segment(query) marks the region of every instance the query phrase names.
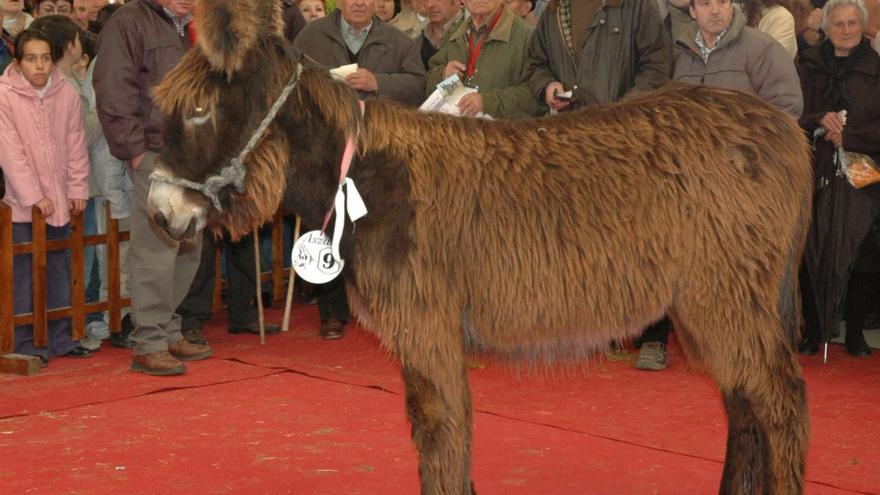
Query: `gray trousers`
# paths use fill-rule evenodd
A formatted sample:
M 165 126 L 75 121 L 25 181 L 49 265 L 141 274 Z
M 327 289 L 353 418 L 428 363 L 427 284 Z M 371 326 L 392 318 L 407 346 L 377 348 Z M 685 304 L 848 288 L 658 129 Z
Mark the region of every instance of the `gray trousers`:
M 176 313 L 176 309 L 187 293 L 200 263 L 200 235 L 195 240 L 181 243 L 172 240 L 149 219 L 147 211 L 147 199 L 150 188 L 149 176 L 154 169 L 156 153 L 148 151 L 137 170 L 129 167 L 133 185 L 131 225 L 131 240 L 129 246 L 129 285 L 132 303 L 132 315 L 135 328 L 130 337 L 135 355 L 140 355 L 167 350 L 169 344 L 181 341 L 181 317 Z

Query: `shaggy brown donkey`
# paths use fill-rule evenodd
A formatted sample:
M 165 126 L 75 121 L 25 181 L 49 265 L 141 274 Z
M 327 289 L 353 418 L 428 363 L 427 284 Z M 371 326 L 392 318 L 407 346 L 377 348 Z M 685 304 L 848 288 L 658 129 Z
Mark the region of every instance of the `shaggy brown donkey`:
M 750 96 L 700 87 L 670 87 L 620 103 L 543 119 L 486 121 L 424 114 L 378 100 L 367 101 L 362 117 L 353 92 L 320 69 L 299 67 L 278 34 L 274 0 L 205 0 L 200 6 L 200 42 L 155 92 L 166 119 L 166 145 L 158 168 L 164 175 L 200 183 L 212 178 L 241 151 L 291 77 L 297 81 L 292 93 L 247 160 L 242 194 L 230 184 L 219 190 L 216 209 L 202 192 L 155 181 L 150 200 L 156 220 L 174 237 L 193 234 L 190 223 L 242 234 L 272 217 L 286 183 L 291 204 L 306 224 L 319 225 L 336 194 L 340 159 L 348 133 L 358 131 L 357 154 L 350 172 L 370 211 L 365 218 L 346 226 L 342 246 L 349 295 L 357 316 L 401 362 L 406 388 L 406 405 L 419 455 L 423 494 L 463 494 L 472 492 L 470 473 L 472 408 L 464 356 L 471 350 L 490 351 L 528 359 L 581 359 L 610 340 L 632 336 L 666 313 L 672 317 L 689 359 L 703 364 L 721 388 L 729 422 L 727 454 L 720 492 L 726 494 L 793 494 L 802 492 L 808 425 L 804 385 L 791 341 L 798 323 L 796 275 L 810 210 L 811 172 L 806 141 L 793 119 Z

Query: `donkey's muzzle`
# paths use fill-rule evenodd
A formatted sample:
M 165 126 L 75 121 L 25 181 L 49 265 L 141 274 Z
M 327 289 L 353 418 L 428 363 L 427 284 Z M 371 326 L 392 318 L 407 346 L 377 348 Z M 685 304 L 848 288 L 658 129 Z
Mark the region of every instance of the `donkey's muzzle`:
M 147 200 L 147 211 L 149 217 L 157 227 L 165 231 L 172 240 L 183 241 L 195 237 L 205 225 L 206 221 L 205 208 L 193 201 L 190 194 L 179 186 L 158 182 L 153 182 Z

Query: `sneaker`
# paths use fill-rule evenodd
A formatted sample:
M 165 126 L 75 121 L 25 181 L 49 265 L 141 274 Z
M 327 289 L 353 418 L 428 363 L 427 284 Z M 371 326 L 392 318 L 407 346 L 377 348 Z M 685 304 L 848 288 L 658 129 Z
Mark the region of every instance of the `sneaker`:
M 78 342 L 80 346 L 85 348 L 92 352 L 96 352 L 100 350 L 102 341 L 98 339 L 87 338 L 81 340 Z
M 109 325 L 105 322 L 101 320 L 91 322 L 86 325 L 86 336 L 91 340 L 98 340 L 98 341 L 106 339 L 110 337 Z
M 164 376 L 181 374 L 185 372 L 186 368 L 184 364 L 166 351 L 161 351 L 140 355 L 133 355 L 130 370 L 156 376 Z
M 193 344 L 184 338 L 168 345 L 168 350 L 170 354 L 181 361 L 193 361 L 207 359 L 213 354 L 213 349 L 206 345 Z
M 665 344 L 658 342 L 646 342 L 642 344 L 638 358 L 635 363 L 635 368 L 643 370 L 661 370 L 667 368 L 667 356 Z

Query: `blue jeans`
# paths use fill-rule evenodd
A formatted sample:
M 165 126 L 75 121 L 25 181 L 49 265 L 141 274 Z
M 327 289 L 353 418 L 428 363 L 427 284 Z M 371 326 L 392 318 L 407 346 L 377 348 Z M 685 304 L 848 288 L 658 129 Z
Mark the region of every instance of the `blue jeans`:
M 48 346 L 39 348 L 33 345 L 33 325 L 20 325 L 15 327 L 15 336 L 14 351 L 20 354 L 41 356 L 45 358 L 66 354 L 78 345 L 71 337 L 71 319 L 51 320 L 48 324 Z M 46 281 L 46 299 L 48 310 L 69 306 L 71 301 L 70 292 L 70 258 L 68 249 L 47 252 Z M 14 287 L 14 310 L 16 314 L 29 313 L 33 311 L 32 295 L 33 291 L 32 254 L 23 254 L 14 257 L 13 265 Z M 13 243 L 32 242 L 32 223 L 13 223 Z M 69 238 L 69 224 L 62 227 L 46 226 L 46 240 L 51 240 Z

